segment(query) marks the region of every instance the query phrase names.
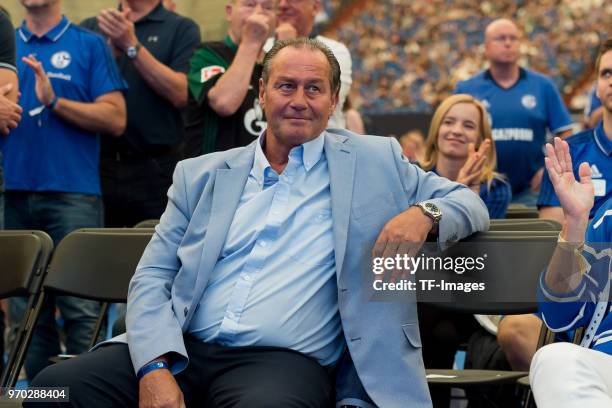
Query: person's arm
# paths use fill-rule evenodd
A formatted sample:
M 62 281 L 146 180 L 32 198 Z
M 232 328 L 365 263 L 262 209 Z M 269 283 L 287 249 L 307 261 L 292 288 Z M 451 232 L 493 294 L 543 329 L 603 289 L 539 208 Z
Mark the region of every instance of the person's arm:
M 577 261 L 581 259 L 573 249 L 579 249 L 584 242 L 589 219 L 590 211 L 594 203 L 594 189 L 590 175 L 590 169 L 588 163 L 582 163 L 579 168 L 580 182 L 575 179 L 572 167 L 572 163 L 567 142 L 555 137 L 554 148 L 548 143 L 546 147 L 547 153 L 545 160 L 547 170 L 552 184 L 559 199 L 564 215 L 564 222 L 560 237 L 561 244 L 554 253 L 546 272 L 544 281 L 547 287 L 556 294 L 564 294 L 574 291 L 582 282 L 582 275 Z
M 146 82 L 156 93 L 164 98 L 177 108 L 183 108 L 187 103 L 188 98 L 187 79 L 186 74 L 170 67 L 157 60 L 146 47 L 141 46 L 136 57 L 132 60 L 135 67 Z M 128 7 L 123 11 L 108 9 L 102 11 L 97 19 L 99 28 L 111 41 L 113 45 L 125 53 L 128 48 L 137 46 L 139 42 L 136 36 L 134 24 L 129 18 L 131 12 Z M 191 53 L 199 41 L 199 31 L 197 27 L 192 28 L 190 24 L 187 35 L 181 37 L 181 43 L 177 45 L 182 53 L 176 57 L 184 60 L 186 64 Z
M 210 107 L 220 116 L 225 117 L 230 116 L 236 112 L 241 105 L 248 91 L 249 86 L 254 67 L 260 55 L 270 29 L 270 22 L 266 15 L 262 13 L 260 14 L 253 14 L 246 20 L 242 30 L 241 41 L 233 61 L 227 70 L 218 80 L 208 93 L 208 102 Z
M 596 108 L 587 118 L 586 122 L 586 126 L 589 128 L 595 128 L 598 124 L 603 118 L 603 106 Z
M 173 309 L 171 292 L 174 280 L 181 266 L 178 256 L 178 251 L 190 221 L 191 215 L 187 195 L 187 180 L 184 162 L 179 162 L 174 172 L 172 184 L 168 192 L 168 203 L 154 234 L 143 255 L 129 284 L 126 318 L 127 339 L 134 368 L 136 373 L 146 364 L 162 356 L 171 356 L 170 369 L 176 375 L 188 365 L 188 355 L 184 344 L 181 324 L 177 318 Z M 183 313 L 182 309 L 176 313 Z
M 539 219 L 548 219 L 556 221 L 563 224 L 564 220 L 563 209 L 557 206 L 542 206 L 538 209 Z
M 432 172 L 425 172 L 418 167 L 410 163 L 403 157 L 400 145 L 394 138 L 389 138 L 391 153 L 393 157 L 409 203 L 432 203 L 441 210 L 442 218 L 437 228 L 438 242 L 440 249 L 444 250 L 447 246 L 475 232 L 488 230 L 489 225 L 489 219 L 486 207 L 480 197 L 463 185 L 438 176 Z M 432 227 L 431 219 L 423 214 L 420 208 L 410 207 L 386 223 L 378 238 L 375 253 L 393 252 L 398 250 L 397 244 L 402 242 L 402 252 L 413 256 L 423 244 Z
M 552 184 L 547 170 L 544 170 L 542 178 L 540 191 L 537 203 L 538 211 L 540 219 L 551 219 L 563 224 L 564 218 L 563 210 L 556 195 L 555 190 Z
M 4 69 L 0 69 L 0 134 L 7 136 L 11 130 L 16 128 L 21 120 L 22 109 L 16 102 L 17 97 L 16 88 L 16 75 L 11 71 Z M 8 81 L 4 82 L 4 77 L 8 77 Z
M 34 56 L 30 55 L 21 60 L 34 71 L 36 79 L 35 90 L 37 98 L 43 105 L 68 122 L 90 132 L 109 134 L 115 136 L 121 136 L 124 132 L 127 120 L 125 101 L 122 94 L 118 91 L 109 92 L 98 97 L 92 102 L 79 102 L 56 96 L 51 83 L 42 65 Z

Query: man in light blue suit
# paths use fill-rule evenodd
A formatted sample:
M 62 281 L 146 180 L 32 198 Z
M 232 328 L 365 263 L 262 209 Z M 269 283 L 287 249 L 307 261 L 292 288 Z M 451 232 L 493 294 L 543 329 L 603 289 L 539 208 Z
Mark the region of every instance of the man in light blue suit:
M 335 401 L 339 405 L 394 407 L 431 407 L 422 360 L 414 293 L 407 294 L 403 302 L 369 301 L 369 286 L 362 278 L 364 267 L 369 266 L 373 247 L 378 255 L 415 254 L 430 233 L 435 233 L 441 248 L 474 232 L 488 229 L 488 212 L 479 197 L 464 186 L 422 171 L 402 157 L 400 145 L 392 138 L 358 136 L 344 130 L 324 130 L 338 100 L 340 68 L 331 51 L 314 39 L 278 41 L 265 59 L 259 97 L 267 118 L 269 128 L 251 145 L 180 162 L 176 168 L 166 210 L 130 284 L 127 315 L 127 333 L 87 354 L 46 369 L 33 381 L 33 386 L 69 386 L 72 406 L 207 407 L 327 407 L 334 401 L 332 376 L 339 372 Z

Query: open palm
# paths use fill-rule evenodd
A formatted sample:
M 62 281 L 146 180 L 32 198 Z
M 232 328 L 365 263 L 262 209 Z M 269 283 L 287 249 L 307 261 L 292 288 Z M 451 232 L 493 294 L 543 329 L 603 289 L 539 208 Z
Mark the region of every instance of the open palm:
M 559 138 L 555 138 L 554 143 L 554 147 L 550 144 L 546 145 L 547 156 L 545 160 L 546 167 L 552 184 L 566 216 L 577 219 L 587 217 L 587 219 L 594 202 L 594 187 L 591 180 L 589 164 L 585 163 L 581 164 L 579 170 L 580 181 L 575 180 L 572 168 L 572 161 L 568 144 Z

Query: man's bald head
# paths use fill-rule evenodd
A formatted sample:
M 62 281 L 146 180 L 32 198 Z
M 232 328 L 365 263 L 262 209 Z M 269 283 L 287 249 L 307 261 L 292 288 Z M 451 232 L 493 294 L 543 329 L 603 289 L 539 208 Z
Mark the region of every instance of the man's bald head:
M 519 49 L 521 37 L 521 32 L 513 21 L 505 18 L 501 18 L 493 21 L 488 25 L 485 31 L 485 55 L 491 64 L 517 64 L 519 56 Z

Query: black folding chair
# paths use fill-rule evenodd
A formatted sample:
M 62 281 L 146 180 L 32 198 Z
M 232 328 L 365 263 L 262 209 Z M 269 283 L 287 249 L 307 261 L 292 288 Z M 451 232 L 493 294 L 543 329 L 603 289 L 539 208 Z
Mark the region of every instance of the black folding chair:
M 126 303 L 127 297 L 128 285 L 145 248 L 149 242 L 153 233 L 152 229 L 101 229 L 88 228 L 75 231 L 66 236 L 59 244 L 49 265 L 47 274 L 42 285 L 43 291 L 37 302 L 32 318 L 33 322 L 29 331 L 30 336 L 46 299 L 52 295 L 74 296 L 85 299 L 109 303 Z M 107 307 L 103 307 L 98 317 L 89 346 L 94 346 L 99 336 L 106 315 Z
M 506 219 L 513 219 L 520 218 L 524 219 L 529 218 L 529 219 L 538 218 L 539 214 L 536 207 L 530 207 L 522 205 L 511 204 L 508 208 L 506 212 Z
M 489 245 L 487 264 L 494 265 L 485 271 L 495 276 L 504 282 L 504 286 L 499 288 L 501 298 L 509 293 L 517 293 L 521 290 L 534 294 L 533 299 L 528 301 L 476 303 L 460 296 L 453 300 L 436 304 L 437 307 L 460 313 L 491 315 L 507 315 L 532 313 L 538 310 L 535 296 L 540 274 L 548 264 L 556 246 L 558 231 L 491 231 L 478 233 L 466 238 L 461 242 Z M 526 376 L 527 372 L 465 369 L 464 370 L 427 369 L 428 383 L 432 385 L 463 388 L 486 385 L 512 384 L 522 377 Z M 458 246 L 448 249 L 448 256 L 477 256 L 478 246 Z M 491 243 L 507 243 L 507 245 L 490 246 Z M 546 331 L 544 326 L 542 338 L 546 337 Z
M 161 221 L 158 219 L 147 219 L 149 220 L 144 220 L 138 223 L 133 227 L 135 228 L 153 228 Z
M 553 231 L 560 232 L 562 227 L 560 223 L 554 220 L 547 219 L 513 218 L 511 219 L 494 219 L 490 221 L 490 226 L 489 231 Z
M 40 294 L 41 284 L 43 280 L 49 258 L 53 250 L 53 241 L 45 232 L 33 230 L 6 230 L 0 232 L 0 263 L 2 271 L 0 273 L 0 299 L 15 296 L 22 296 L 27 298 L 26 310 L 14 338 L 11 351 L 0 381 L 0 387 L 13 387 L 17 380 L 24 358 L 24 354 L 19 352 L 23 345 L 29 345 L 30 339 L 27 335 L 32 325 L 32 317 L 35 305 Z

